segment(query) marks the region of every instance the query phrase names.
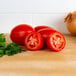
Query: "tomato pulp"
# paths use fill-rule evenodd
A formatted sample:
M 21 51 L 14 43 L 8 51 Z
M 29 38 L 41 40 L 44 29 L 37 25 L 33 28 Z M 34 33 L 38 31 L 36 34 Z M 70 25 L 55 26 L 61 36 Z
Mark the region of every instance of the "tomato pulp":
M 35 51 L 41 49 L 43 46 L 43 38 L 40 33 L 34 32 L 30 32 L 32 33 L 29 33 L 26 37 L 24 41 L 25 46 L 28 50 Z
M 43 29 L 38 31 L 43 37 L 47 45 L 51 50 L 56 51 L 61 51 L 65 46 L 65 44 L 66 42 L 64 37 L 63 34 L 62 34 L 59 32 L 55 30 L 46 28 L 47 29 Z
M 61 51 L 65 46 L 66 41 L 65 40 L 64 36 L 59 32 L 55 32 L 51 34 L 47 37 L 47 38 L 46 42 L 48 47 L 49 48 L 54 51 Z
M 34 29 L 29 25 L 25 24 L 21 24 L 13 28 L 10 34 L 10 36 L 11 40 L 15 43 L 22 44 L 23 45 L 24 44 L 24 40 L 27 34 L 30 32 L 34 31 Z

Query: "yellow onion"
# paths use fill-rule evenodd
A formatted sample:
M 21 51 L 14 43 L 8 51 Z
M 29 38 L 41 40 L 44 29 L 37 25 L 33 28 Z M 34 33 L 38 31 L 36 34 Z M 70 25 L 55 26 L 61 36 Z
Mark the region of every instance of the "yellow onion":
M 65 19 L 65 21 L 67 25 L 67 27 L 69 31 L 72 35 L 76 35 L 76 12 L 73 12 L 69 13 Z

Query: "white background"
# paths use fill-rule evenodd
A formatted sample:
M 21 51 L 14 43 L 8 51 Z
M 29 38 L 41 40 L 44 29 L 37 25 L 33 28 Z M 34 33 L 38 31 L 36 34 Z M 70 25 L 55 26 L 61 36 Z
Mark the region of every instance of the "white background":
M 19 24 L 20 24 L 24 23 L 29 24 L 34 27 L 40 25 L 47 25 L 53 27 L 58 30 L 62 32 L 63 33 L 68 33 L 66 26 L 65 22 L 64 24 L 64 19 L 69 12 L 74 11 L 76 10 L 76 0 L 0 0 L 0 32 L 9 33 L 13 27 Z

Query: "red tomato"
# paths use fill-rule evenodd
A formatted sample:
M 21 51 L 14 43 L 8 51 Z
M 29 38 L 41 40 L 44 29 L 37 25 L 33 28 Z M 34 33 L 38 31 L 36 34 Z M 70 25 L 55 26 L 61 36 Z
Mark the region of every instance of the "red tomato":
M 43 29 L 38 31 L 43 37 L 47 45 L 51 50 L 56 51 L 61 51 L 65 46 L 66 41 L 65 40 L 64 36 L 59 32 L 58 31 L 46 28 L 47 29 Z
M 43 26 L 39 26 L 35 27 L 35 31 L 39 31 L 39 30 L 47 28 L 55 30 L 51 27 L 49 26 L 41 25 Z
M 48 36 L 52 33 L 56 31 L 56 30 L 51 29 L 48 28 L 42 29 L 37 32 L 40 33 L 43 37 L 45 40 L 46 40 Z
M 38 50 L 43 47 L 43 38 L 40 33 L 34 32 L 30 32 L 32 33 L 29 33 L 26 37 L 24 41 L 25 47 L 29 50 L 34 51 Z
M 24 43 L 25 36 L 30 32 L 35 30 L 29 25 L 25 24 L 21 24 L 13 28 L 10 34 L 10 36 L 11 40 L 15 43 L 21 44 L 25 44 Z
M 64 36 L 59 32 L 55 32 L 51 34 L 47 37 L 47 38 L 46 42 L 48 47 L 49 48 L 54 51 L 61 51 L 65 46 L 66 41 L 65 40 Z

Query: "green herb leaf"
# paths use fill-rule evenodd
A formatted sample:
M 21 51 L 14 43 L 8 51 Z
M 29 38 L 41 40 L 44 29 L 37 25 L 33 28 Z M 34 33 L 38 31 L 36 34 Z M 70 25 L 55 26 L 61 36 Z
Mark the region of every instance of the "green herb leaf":
M 7 50 L 5 51 L 6 55 L 11 56 L 12 54 L 13 53 L 9 50 Z
M 0 50 L 0 56 L 1 58 L 4 54 L 4 51 L 2 50 Z
M 3 34 L 0 34 L 0 47 L 5 47 L 6 41 L 6 40 Z
M 11 43 L 7 45 L 6 50 L 9 50 L 5 53 L 7 54 L 7 52 L 9 56 L 10 54 L 10 56 L 18 53 L 21 51 L 21 47 L 19 47 L 19 45 L 15 43 Z
M 20 46 L 18 45 L 20 44 L 12 43 L 7 44 L 7 46 L 5 46 L 6 44 L 6 40 L 3 34 L 0 34 L 0 57 L 4 56 L 5 55 L 11 56 L 15 54 L 20 53 L 25 50 L 22 50 Z

